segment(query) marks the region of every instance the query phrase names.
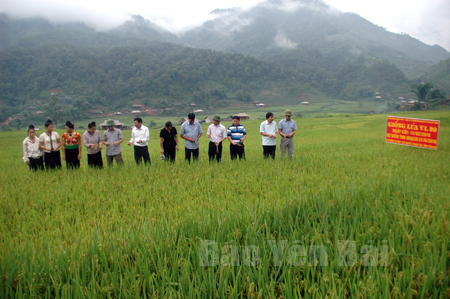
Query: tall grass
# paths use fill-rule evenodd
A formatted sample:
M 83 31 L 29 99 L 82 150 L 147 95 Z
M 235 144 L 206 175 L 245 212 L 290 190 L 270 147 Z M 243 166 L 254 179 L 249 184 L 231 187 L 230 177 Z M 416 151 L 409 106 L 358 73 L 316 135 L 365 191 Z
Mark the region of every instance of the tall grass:
M 207 138 L 201 137 L 200 161 L 189 165 L 183 161 L 184 150 L 182 145 L 174 166 L 159 159 L 159 134 L 151 130 L 151 166 L 135 166 L 132 148 L 122 144 L 125 166 L 101 169 L 88 169 L 84 150 L 81 170 L 31 173 L 21 159 L 21 144 L 26 132 L 5 132 L 0 134 L 1 157 L 0 230 L 0 298 L 182 298 L 187 297 L 210 298 L 444 298 L 449 296 L 450 188 L 449 184 L 450 112 L 405 113 L 411 117 L 441 120 L 439 150 L 435 151 L 385 144 L 386 115 L 296 119 L 299 128 L 295 140 L 294 160 L 280 159 L 278 147 L 276 160 L 263 160 L 258 121 L 243 121 L 249 135 L 246 141 L 246 161 L 230 161 L 227 141 L 222 162 L 209 164 L 207 160 Z M 345 258 L 355 261 L 342 266 L 340 257 L 340 240 L 354 241 L 356 250 Z M 323 246 L 328 249 L 327 264 L 316 263 L 309 246 Z M 274 259 L 271 244 L 281 245 L 286 240 L 280 264 Z M 297 250 L 300 245 L 309 250 L 302 260 L 293 260 L 289 250 Z M 215 266 L 202 266 L 206 243 L 208 252 L 217 245 L 216 255 L 207 256 Z M 246 245 L 259 249 L 259 255 L 246 259 Z M 387 265 L 382 264 L 382 248 L 388 248 L 389 257 Z M 237 247 L 237 260 L 230 252 Z M 130 132 L 124 131 L 126 142 Z

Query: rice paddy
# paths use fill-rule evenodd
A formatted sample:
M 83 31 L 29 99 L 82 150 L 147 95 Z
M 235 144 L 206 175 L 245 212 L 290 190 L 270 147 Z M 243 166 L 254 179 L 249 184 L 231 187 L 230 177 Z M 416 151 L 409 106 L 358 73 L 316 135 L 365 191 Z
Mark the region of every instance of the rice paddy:
M 189 165 L 184 160 L 183 139 L 174 165 L 160 160 L 159 130 L 151 130 L 149 148 L 152 165 L 135 166 L 132 147 L 126 146 L 132 131 L 124 131 L 123 155 L 125 166 L 100 169 L 88 169 L 85 147 L 82 154 L 81 169 L 74 171 L 63 170 L 52 172 L 30 172 L 22 159 L 22 143 L 27 131 L 0 132 L 0 180 L 0 298 L 450 298 L 450 111 L 432 111 L 395 114 L 411 117 L 440 120 L 439 149 L 434 151 L 385 143 L 386 115 L 357 115 L 322 118 L 294 118 L 298 127 L 293 160 L 279 158 L 279 140 L 276 160 L 264 160 L 259 131 L 260 120 L 242 122 L 249 134 L 245 142 L 246 161 L 230 161 L 228 140 L 224 141 L 222 163 L 208 163 L 206 125 L 202 125 L 204 133 L 200 140 L 200 160 Z

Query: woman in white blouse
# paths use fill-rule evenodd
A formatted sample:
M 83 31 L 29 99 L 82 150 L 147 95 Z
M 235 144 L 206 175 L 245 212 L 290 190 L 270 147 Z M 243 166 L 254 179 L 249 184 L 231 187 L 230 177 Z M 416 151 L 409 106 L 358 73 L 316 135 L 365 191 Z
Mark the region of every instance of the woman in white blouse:
M 45 132 L 39 136 L 40 148 L 44 150 L 44 154 L 45 166 L 46 169 L 61 169 L 61 158 L 59 150 L 61 146 L 61 141 L 60 136 L 57 132 L 53 132 L 53 123 L 50 119 L 45 124 Z
M 35 129 L 33 125 L 30 125 L 28 131 L 28 135 L 23 142 L 23 150 L 24 154 L 23 158 L 24 162 L 28 165 L 30 169 L 35 171 L 44 169 L 43 158 L 43 152 L 40 147 L 39 139 L 35 137 Z

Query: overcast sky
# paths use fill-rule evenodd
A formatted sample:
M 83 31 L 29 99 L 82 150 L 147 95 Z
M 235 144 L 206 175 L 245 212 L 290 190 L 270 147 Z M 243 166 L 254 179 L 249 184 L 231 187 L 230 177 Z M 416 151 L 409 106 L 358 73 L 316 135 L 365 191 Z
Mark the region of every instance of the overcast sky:
M 216 8 L 224 8 L 239 7 L 248 8 L 262 0 L 168 0 L 164 1 L 148 0 L 9 0 L 0 0 L 0 12 L 7 12 L 10 16 L 22 18 L 36 16 L 41 16 L 55 22 L 82 21 L 98 30 L 106 30 L 117 26 L 127 20 L 129 14 L 138 14 L 153 21 L 163 27 L 175 33 L 191 28 L 202 23 L 208 19 L 208 13 Z M 400 33 L 404 32 L 428 44 L 438 44 L 450 51 L 450 0 L 325 0 L 326 3 L 344 12 L 355 12 L 373 23 L 381 26 L 392 32 Z

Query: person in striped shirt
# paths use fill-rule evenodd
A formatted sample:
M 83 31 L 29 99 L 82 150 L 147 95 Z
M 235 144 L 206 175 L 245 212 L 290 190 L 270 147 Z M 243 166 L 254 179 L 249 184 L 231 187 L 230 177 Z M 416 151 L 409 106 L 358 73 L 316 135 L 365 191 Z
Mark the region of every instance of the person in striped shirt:
M 230 142 L 230 150 L 231 160 L 237 159 L 238 154 L 240 159 L 245 158 L 245 154 L 244 141 L 247 137 L 245 127 L 240 124 L 240 116 L 233 116 L 233 122 L 228 128 L 227 133 L 227 137 Z

